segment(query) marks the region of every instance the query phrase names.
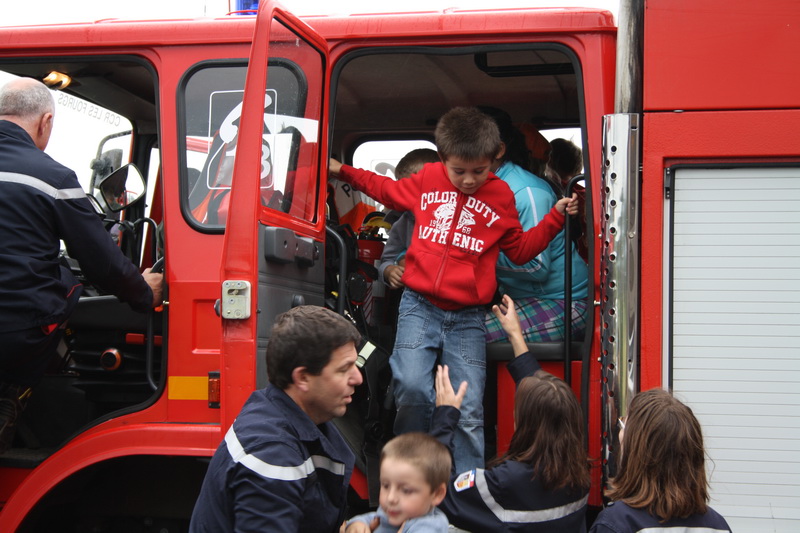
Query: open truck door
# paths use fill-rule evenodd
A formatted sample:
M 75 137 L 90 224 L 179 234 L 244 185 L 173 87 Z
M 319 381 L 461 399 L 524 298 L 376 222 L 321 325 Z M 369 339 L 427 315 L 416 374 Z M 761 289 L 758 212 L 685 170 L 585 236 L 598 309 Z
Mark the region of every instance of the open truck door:
M 221 430 L 227 429 L 252 390 L 267 385 L 264 351 L 275 316 L 297 305 L 324 303 L 325 172 L 322 158 L 327 152 L 322 119 L 325 106 L 327 51 L 325 41 L 305 24 L 272 2 L 264 2 L 258 13 L 242 105 L 233 111 L 220 128 L 220 156 L 224 159 L 236 154 L 229 196 L 221 273 L 221 294 L 218 309 L 222 322 L 221 384 Z M 251 379 L 225 379 L 230 372 L 241 377 L 249 373 Z

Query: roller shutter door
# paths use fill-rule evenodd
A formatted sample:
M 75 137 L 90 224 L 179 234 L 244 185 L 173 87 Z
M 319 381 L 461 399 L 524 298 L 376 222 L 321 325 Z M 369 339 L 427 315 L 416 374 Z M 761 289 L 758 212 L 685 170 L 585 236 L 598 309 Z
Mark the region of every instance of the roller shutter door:
M 667 242 L 670 279 L 666 287 L 671 323 L 667 324 L 667 378 L 677 396 L 690 405 L 702 424 L 709 458 L 707 465 L 711 482 L 712 506 L 727 518 L 734 532 L 800 532 L 800 168 L 750 167 L 740 168 L 673 168 L 671 218 L 665 226 L 672 234 Z

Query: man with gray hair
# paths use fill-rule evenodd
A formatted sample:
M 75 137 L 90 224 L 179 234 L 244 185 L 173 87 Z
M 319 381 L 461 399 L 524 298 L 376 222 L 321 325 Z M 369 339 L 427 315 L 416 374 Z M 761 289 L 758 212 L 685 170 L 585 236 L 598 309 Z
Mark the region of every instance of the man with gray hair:
M 95 285 L 129 303 L 135 310 L 144 312 L 161 302 L 163 275 L 147 272 L 143 276 L 113 242 L 80 185 L 74 172 L 55 161 L 43 152 L 52 132 L 55 104 L 50 90 L 38 80 L 20 77 L 9 82 L 0 89 L 0 454 L 11 445 L 18 415 L 24 408 L 33 387 L 39 383 L 63 336 L 63 327 L 81 293 L 82 285 L 59 260 L 60 240 L 65 243 L 70 256 L 78 261 L 85 276 Z

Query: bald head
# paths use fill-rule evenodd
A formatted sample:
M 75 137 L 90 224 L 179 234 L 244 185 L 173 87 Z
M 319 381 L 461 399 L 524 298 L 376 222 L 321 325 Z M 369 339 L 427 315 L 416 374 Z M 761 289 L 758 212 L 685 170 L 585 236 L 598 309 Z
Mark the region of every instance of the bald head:
M 19 78 L 6 83 L 0 90 L 0 120 L 6 120 L 15 123 L 24 129 L 31 137 L 38 148 L 44 150 L 50 138 L 55 107 L 53 97 L 50 90 L 42 83 L 32 78 Z

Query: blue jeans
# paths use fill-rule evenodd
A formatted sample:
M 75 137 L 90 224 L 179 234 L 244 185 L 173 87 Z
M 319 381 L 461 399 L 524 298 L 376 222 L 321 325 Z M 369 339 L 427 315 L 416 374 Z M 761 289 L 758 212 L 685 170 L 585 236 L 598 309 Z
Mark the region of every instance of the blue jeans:
M 483 397 L 486 378 L 484 308 L 476 306 L 453 311 L 443 310 L 433 305 L 424 296 L 406 288 L 400 302 L 396 341 L 390 363 L 393 374 L 393 386 L 397 413 L 394 426 L 395 434 L 417 431 L 428 432 L 435 403 L 434 372 L 437 363 L 448 366 L 452 383 L 456 391 L 463 380 L 468 382 L 468 389 L 460 410 L 461 416 L 454 439 L 454 458 L 457 473 L 484 467 Z

